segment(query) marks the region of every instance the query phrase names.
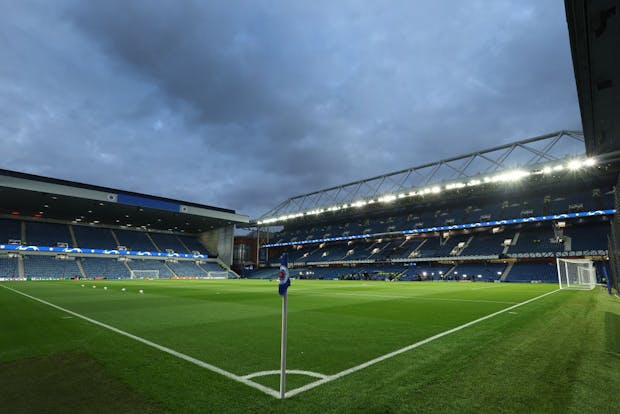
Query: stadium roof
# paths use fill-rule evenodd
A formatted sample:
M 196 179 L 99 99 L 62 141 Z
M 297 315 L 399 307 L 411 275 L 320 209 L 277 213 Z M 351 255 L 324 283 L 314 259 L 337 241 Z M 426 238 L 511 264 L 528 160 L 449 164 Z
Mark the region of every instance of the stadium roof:
M 620 150 L 620 72 L 620 59 L 618 59 L 618 51 L 620 47 L 620 2 L 614 1 L 565 0 L 566 14 L 569 32 L 576 83 L 587 150 L 590 155 L 612 152 Z
M 51 178 L 0 169 L 0 216 L 10 216 L 24 218 L 70 221 L 83 224 L 120 226 L 192 233 L 198 233 L 226 225 L 248 223 L 249 218 L 243 215 L 239 215 L 233 210 L 110 188 Z
M 506 172 L 520 173 L 518 169 L 533 170 L 544 166 L 570 162 L 570 160 L 585 159 L 585 150 L 583 133 L 579 131 L 560 131 L 455 157 L 333 187 L 289 198 L 259 218 L 256 224 L 270 224 L 297 217 L 364 205 L 404 197 L 424 194 L 476 183 L 508 180 L 512 177 L 505 176 Z

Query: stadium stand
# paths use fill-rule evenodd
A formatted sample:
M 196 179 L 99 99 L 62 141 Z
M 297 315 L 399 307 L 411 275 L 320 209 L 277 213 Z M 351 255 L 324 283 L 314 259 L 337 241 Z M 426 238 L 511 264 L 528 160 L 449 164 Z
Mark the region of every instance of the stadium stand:
M 557 269 L 555 262 L 516 262 L 504 280 L 507 282 L 528 282 L 537 281 L 554 283 L 558 283 Z
M 198 265 L 201 269 L 202 269 L 207 272 L 220 272 L 225 271 L 220 265 L 214 262 L 204 262 Z
M 505 247 L 503 244 L 505 240 L 510 239 L 511 241 L 515 235 L 508 232 L 504 232 L 497 234 L 491 234 L 487 232 L 476 234 L 471 241 L 465 248 L 462 253 L 462 255 L 473 255 L 471 256 L 480 255 L 498 255 L 502 253 Z
M 452 265 L 425 263 L 414 263 L 407 267 L 406 273 L 400 277 L 401 281 L 430 280 L 443 280 L 447 274 L 453 267 Z
M 183 235 L 177 235 L 178 240 L 191 252 L 196 251 L 202 254 L 207 254 L 208 256 L 213 257 L 213 255 L 208 253 L 207 249 L 194 237 L 187 236 Z
M 71 278 L 80 277 L 81 273 L 75 260 L 58 260 L 55 256 L 39 255 L 30 255 L 24 257 L 24 266 L 25 276 L 28 278 Z
M 40 246 L 55 246 L 59 243 L 65 243 L 72 248 L 73 245 L 72 238 L 68 226 L 64 224 L 60 224 L 41 222 L 26 222 L 26 244 Z
M 456 266 L 451 273 L 453 275 L 453 279 L 469 280 L 476 281 L 492 281 L 499 280 L 501 276 L 506 268 L 506 263 L 463 263 Z
M 527 199 L 520 199 L 524 195 L 506 193 L 506 198 L 501 201 L 487 201 L 480 199 L 478 204 L 471 204 L 464 207 L 460 205 L 427 211 L 431 205 L 422 206 L 414 212 L 405 213 L 376 218 L 360 218 L 355 221 L 350 221 L 337 225 L 315 226 L 308 228 L 286 228 L 274 236 L 274 242 L 281 243 L 317 239 L 328 237 L 338 237 L 371 233 L 386 233 L 416 228 L 441 226 L 452 224 L 462 224 L 486 220 L 497 220 L 536 216 L 546 214 L 555 214 L 613 208 L 613 201 L 609 193 L 612 189 L 608 188 L 598 189 L 597 194 L 604 194 L 596 196 L 592 190 L 575 191 L 569 188 L 562 189 L 549 189 L 539 194 L 529 195 Z M 423 256 L 430 252 L 422 252 Z
M 191 253 L 187 249 L 175 235 L 169 234 L 150 232 L 149 234 L 152 240 L 155 244 L 157 246 L 158 250 L 163 252 L 169 250 L 178 253 Z
M 151 259 L 133 259 L 129 261 L 128 260 L 127 264 L 131 270 L 159 270 L 159 277 L 167 278 L 173 276 L 172 272 L 166 265 L 163 261 Z
M 16 278 L 19 276 L 18 271 L 18 258 L 11 258 L 4 256 L 0 256 L 0 278 Z
M 116 229 L 112 231 L 116 236 L 121 246 L 125 246 L 128 250 L 145 251 L 158 251 L 149 238 L 146 232 L 138 231 L 133 231 L 120 229 Z
M 93 227 L 78 225 L 73 225 L 72 227 L 77 243 L 77 247 L 84 248 L 107 249 L 117 249 L 117 244 L 113 237 L 110 229 Z
M 0 243 L 9 243 L 9 240 L 21 240 L 21 222 L 16 220 L 0 219 Z
M 557 252 L 564 251 L 564 245 L 560 240 L 556 239 L 553 230 L 548 226 L 541 226 L 539 227 L 520 231 L 520 233 L 516 245 L 508 247 L 508 253 L 521 253 L 544 252 Z
M 167 263 L 177 276 L 188 277 L 204 277 L 207 275 L 205 271 L 200 268 L 195 262 L 191 261 L 179 261 L 175 263 L 171 262 Z
M 130 272 L 127 266 L 122 262 L 115 259 L 103 258 L 94 258 L 90 257 L 80 259 L 82 266 L 87 277 L 96 278 L 109 278 L 113 279 L 122 278 L 130 278 Z
M 275 268 L 266 268 L 244 272 L 244 277 L 255 279 L 272 279 L 277 278 L 279 273 L 279 269 Z M 290 272 L 291 277 L 295 277 L 293 274 L 298 275 L 301 269 L 291 269 Z
M 584 224 L 580 224 L 569 227 L 565 229 L 564 234 L 571 238 L 571 251 L 607 250 L 608 238 L 610 230 L 610 226 L 608 222 L 602 222 L 604 223 Z

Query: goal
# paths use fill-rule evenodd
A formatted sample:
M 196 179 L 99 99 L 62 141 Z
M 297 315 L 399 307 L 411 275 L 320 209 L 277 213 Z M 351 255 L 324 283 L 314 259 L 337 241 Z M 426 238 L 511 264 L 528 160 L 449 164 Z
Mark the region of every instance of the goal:
M 133 279 L 150 279 L 159 278 L 160 276 L 159 270 L 131 270 L 130 273 L 130 278 Z
M 596 271 L 592 261 L 585 259 L 557 259 L 557 265 L 559 285 L 560 289 L 593 289 L 596 284 Z

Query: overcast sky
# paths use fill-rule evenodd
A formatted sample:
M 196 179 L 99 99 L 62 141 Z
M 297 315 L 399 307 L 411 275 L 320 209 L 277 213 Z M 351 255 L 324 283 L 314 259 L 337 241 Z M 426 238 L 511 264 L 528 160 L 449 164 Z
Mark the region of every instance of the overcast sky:
M 563 0 L 469 1 L 368 0 L 128 1 L 0 0 L 0 168 L 9 169 L 231 208 L 255 218 L 288 197 L 557 130 L 581 128 Z

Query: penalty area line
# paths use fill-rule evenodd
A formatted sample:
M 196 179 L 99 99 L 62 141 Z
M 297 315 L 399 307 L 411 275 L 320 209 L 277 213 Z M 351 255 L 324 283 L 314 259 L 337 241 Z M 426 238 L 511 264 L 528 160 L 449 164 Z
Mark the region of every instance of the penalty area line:
M 560 291 L 560 288 L 525 301 L 493 313 L 430 337 L 405 347 L 381 356 L 340 372 L 319 380 L 289 391 L 285 393 L 285 398 L 291 397 L 319 386 L 338 379 L 350 374 L 361 370 L 378 363 L 426 344 L 435 340 L 459 331 L 476 324 L 537 300 Z
M 2 285 L 0 286 L 13 292 L 61 311 L 82 319 L 86 321 L 114 332 L 161 351 L 223 376 L 258 390 L 277 399 L 281 398 L 279 392 L 250 380 L 250 379 L 235 374 L 185 354 L 176 351 L 172 349 L 158 344 L 96 320 L 67 309 L 12 288 Z

